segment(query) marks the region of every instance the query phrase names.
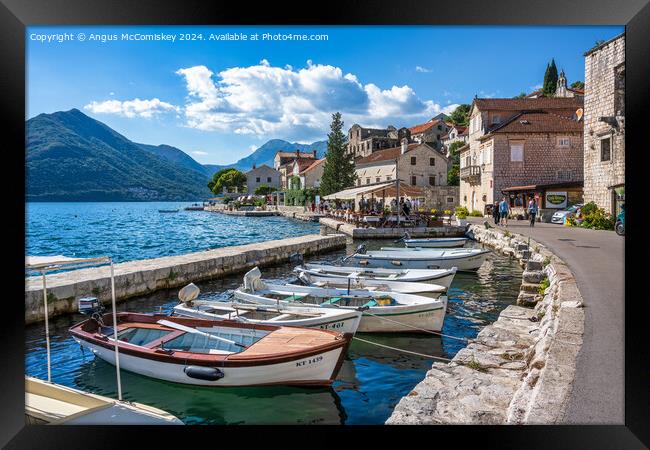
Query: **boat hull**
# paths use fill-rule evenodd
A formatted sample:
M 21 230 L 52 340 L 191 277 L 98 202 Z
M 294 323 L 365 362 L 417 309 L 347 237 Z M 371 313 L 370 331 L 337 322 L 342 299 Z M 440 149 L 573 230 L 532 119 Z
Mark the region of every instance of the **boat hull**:
M 348 314 L 338 315 L 338 317 L 308 318 L 296 320 L 275 320 L 271 321 L 246 319 L 246 323 L 253 323 L 278 326 L 290 326 L 329 330 L 352 336 L 357 331 L 362 315 L 350 310 Z M 228 318 L 222 316 L 181 305 L 177 305 L 173 310 L 179 314 L 188 317 L 213 320 L 223 320 Z M 286 314 L 292 314 L 288 310 Z
M 450 248 L 463 247 L 468 239 L 466 238 L 450 238 L 448 239 L 408 239 L 404 240 L 406 247 L 441 248 Z
M 388 275 L 394 273 L 400 277 L 394 280 L 398 282 L 429 282 L 449 288 L 455 275 L 455 271 L 444 270 L 444 272 L 438 273 L 432 270 L 406 272 L 399 269 L 390 269 L 380 268 L 375 272 L 363 269 L 365 273 L 360 274 L 360 279 L 369 280 L 380 282 L 386 280 Z M 333 273 L 325 271 L 320 273 L 318 270 L 319 266 L 325 268 L 330 267 L 334 270 L 340 271 L 344 270 L 349 273 L 358 272 L 359 267 L 347 267 L 323 266 L 307 264 L 305 268 L 307 272 L 310 276 L 317 277 L 321 276 L 328 277 L 333 277 L 343 279 L 347 279 L 347 275 L 340 273 Z M 304 270 L 298 266 L 297 271 Z
M 461 256 L 445 258 L 435 257 L 427 257 L 426 254 L 417 255 L 415 251 L 406 255 L 402 252 L 385 252 L 387 255 L 359 254 L 355 254 L 350 258 L 360 267 L 399 269 L 449 269 L 456 266 L 459 271 L 473 271 L 478 270 L 487 258 L 488 251 L 467 256 Z
M 212 381 L 190 377 L 184 370 L 190 365 L 148 359 L 121 352 L 119 357 L 120 368 L 135 373 L 157 379 L 184 384 L 215 387 L 226 387 L 268 385 L 278 384 L 289 385 L 327 385 L 331 384 L 340 366 L 348 345 L 306 357 L 302 357 L 284 362 L 246 367 L 222 367 L 214 365 L 224 373 L 222 378 Z M 74 338 L 79 344 L 93 352 L 99 358 L 115 366 L 115 350 L 75 337 Z
M 372 308 L 364 312 L 358 332 L 363 333 L 369 333 L 418 332 L 423 330 L 440 332 L 442 329 L 446 311 L 446 300 L 444 306 L 436 308 L 427 307 L 427 305 L 418 305 L 418 307 L 390 308 L 392 307 Z
M 360 289 L 373 288 L 377 290 L 410 294 L 428 294 L 429 297 L 435 298 L 448 289 L 448 286 L 421 282 L 386 281 L 382 280 L 371 280 L 360 278 L 341 278 L 310 274 L 309 277 L 312 283 L 322 283 L 323 285 L 316 284 L 317 287 L 328 287 L 341 288 L 345 289 L 348 285 L 348 280 L 350 280 L 350 287 L 353 289 Z

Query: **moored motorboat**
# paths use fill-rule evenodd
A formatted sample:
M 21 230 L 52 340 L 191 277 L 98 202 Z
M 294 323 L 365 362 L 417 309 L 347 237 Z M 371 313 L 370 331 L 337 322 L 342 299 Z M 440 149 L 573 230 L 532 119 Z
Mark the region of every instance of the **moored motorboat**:
M 34 378 L 25 376 L 25 408 L 26 420 L 28 424 L 77 425 L 181 425 L 184 423 L 174 416 L 160 409 L 138 403 L 120 401 Z
M 405 247 L 413 247 L 436 248 L 444 248 L 463 247 L 469 239 L 464 237 L 456 237 L 452 238 L 416 238 L 404 239 Z
M 357 278 L 363 279 L 367 281 L 371 281 L 382 282 L 387 281 L 410 282 L 429 282 L 449 288 L 457 271 L 455 267 L 448 269 L 406 269 L 353 267 L 351 266 L 337 266 L 307 263 L 296 268 L 304 271 L 315 279 L 324 278 L 340 278 L 345 279 L 352 275 Z
M 490 251 L 489 250 L 466 248 L 468 249 L 438 250 L 423 249 L 419 250 L 409 249 L 404 249 L 385 251 L 358 252 L 348 257 L 358 265 L 364 267 L 419 269 L 441 269 L 455 267 L 462 271 L 468 271 L 477 270 L 482 265 Z
M 447 287 L 435 284 L 420 282 L 412 282 L 381 280 L 367 279 L 356 276 L 354 272 L 345 278 L 338 277 L 316 276 L 310 275 L 306 270 L 299 267 L 293 270 L 298 274 L 299 280 L 308 286 L 328 288 L 332 288 L 347 289 L 348 287 L 353 289 L 374 290 L 389 292 L 396 292 L 410 294 L 426 294 L 431 297 L 436 297 L 447 291 Z
M 343 360 L 351 338 L 334 331 L 244 323 L 226 320 L 218 321 L 170 316 L 133 313 L 117 313 L 117 328 L 120 368 L 150 377 L 178 383 L 208 386 L 246 386 L 275 384 L 298 385 L 329 385 L 334 380 Z M 91 350 L 97 356 L 111 364 L 115 362 L 115 343 L 113 337 L 112 316 L 104 315 L 81 322 L 70 329 L 70 333 L 79 344 Z
M 178 209 L 159 209 L 158 212 L 161 213 L 175 213 L 181 211 Z
M 336 331 L 345 335 L 353 336 L 359 325 L 362 315 L 360 311 L 346 310 L 331 308 L 313 308 L 292 306 L 285 303 L 279 303 L 275 305 L 266 305 L 232 302 L 186 299 L 181 298 L 181 304 L 174 306 L 174 313 L 182 316 L 214 320 L 234 320 L 246 323 L 282 326 L 290 326 L 332 330 Z
M 269 284 L 261 280 L 259 269 L 255 268 L 244 276 L 244 286 L 236 290 L 234 295 L 238 299 L 246 302 L 273 305 L 281 302 L 293 304 L 311 306 L 316 305 L 321 308 L 339 308 L 353 310 L 361 310 L 363 315 L 357 332 L 402 332 L 441 331 L 446 311 L 447 301 L 446 295 L 436 298 L 393 292 L 312 287 L 308 286 Z

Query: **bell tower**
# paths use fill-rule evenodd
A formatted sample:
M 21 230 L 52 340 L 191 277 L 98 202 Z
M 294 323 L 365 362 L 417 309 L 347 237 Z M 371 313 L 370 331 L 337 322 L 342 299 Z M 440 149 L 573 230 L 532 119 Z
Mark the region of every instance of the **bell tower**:
M 557 97 L 568 97 L 567 92 L 568 94 L 567 87 L 567 82 L 564 71 L 562 69 L 557 80 L 555 95 Z

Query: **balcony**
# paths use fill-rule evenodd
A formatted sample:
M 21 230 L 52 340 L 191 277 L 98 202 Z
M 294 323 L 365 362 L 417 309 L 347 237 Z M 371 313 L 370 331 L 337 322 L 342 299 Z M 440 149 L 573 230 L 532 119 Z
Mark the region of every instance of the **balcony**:
M 480 183 L 481 175 L 481 167 L 477 165 L 470 165 L 460 169 L 460 179 L 471 184 L 476 184 Z

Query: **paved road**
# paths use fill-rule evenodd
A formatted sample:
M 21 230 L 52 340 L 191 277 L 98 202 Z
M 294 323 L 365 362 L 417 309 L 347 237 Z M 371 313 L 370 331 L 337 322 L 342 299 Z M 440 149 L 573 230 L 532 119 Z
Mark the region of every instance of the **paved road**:
M 624 238 L 608 231 L 596 231 L 538 222 L 534 228 L 529 227 L 528 222 L 511 220 L 507 228 L 512 232 L 528 236 L 546 246 L 564 261 L 574 274 L 585 305 L 585 328 L 583 345 L 578 357 L 576 378 L 566 418 L 567 422 L 577 424 L 624 424 Z M 472 223 L 482 223 L 485 219 L 472 218 Z

